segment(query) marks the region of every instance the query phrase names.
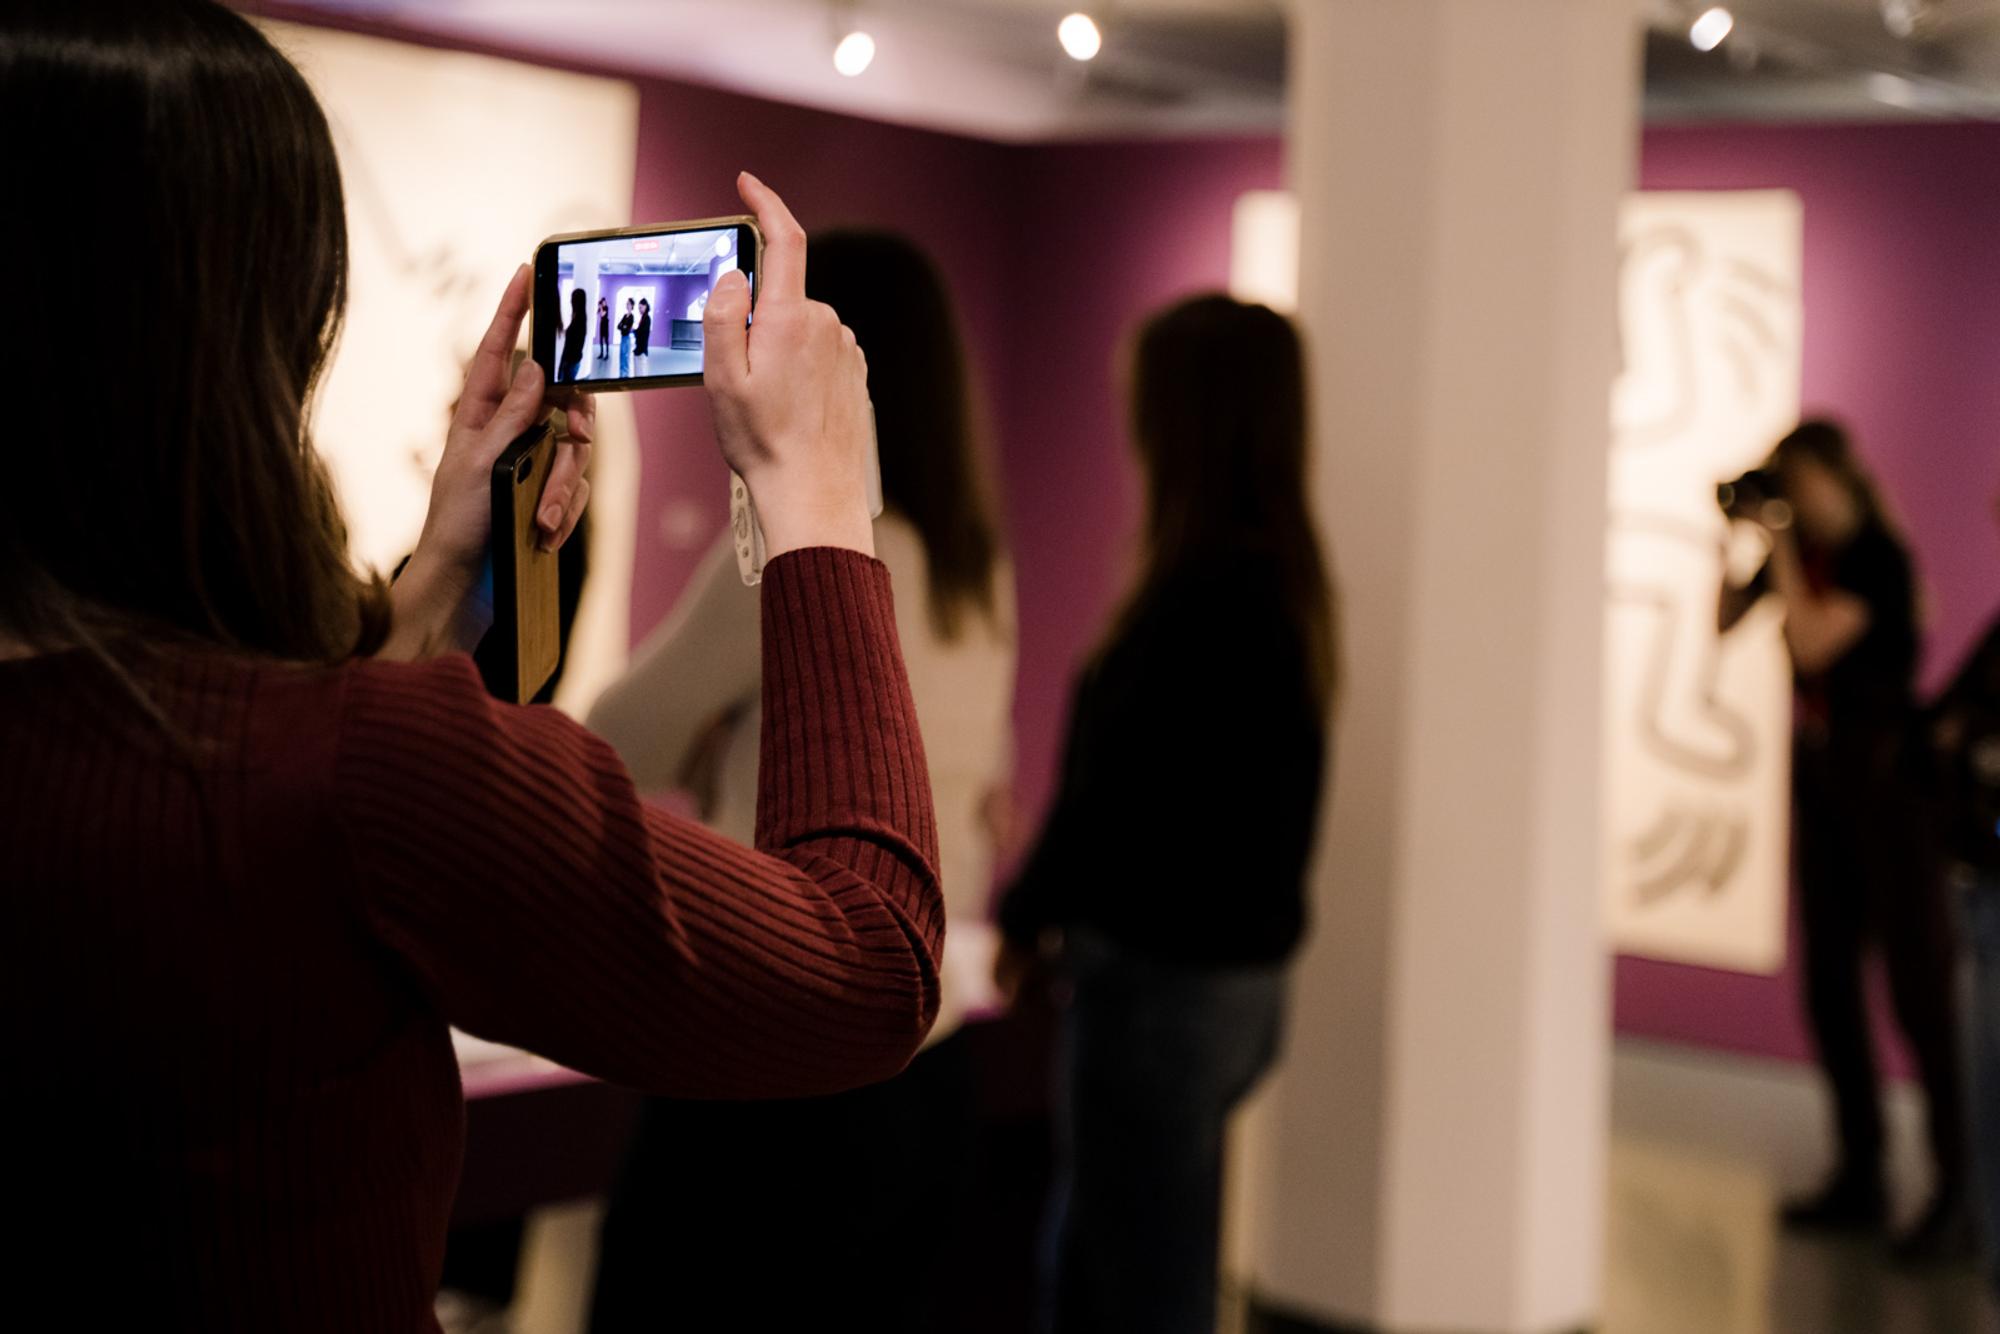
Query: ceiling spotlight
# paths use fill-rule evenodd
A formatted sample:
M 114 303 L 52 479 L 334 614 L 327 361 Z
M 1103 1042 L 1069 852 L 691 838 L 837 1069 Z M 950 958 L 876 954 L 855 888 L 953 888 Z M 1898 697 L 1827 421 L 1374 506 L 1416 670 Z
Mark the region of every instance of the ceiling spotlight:
M 1931 5 L 1925 0 L 1881 0 L 1881 12 L 1883 23 L 1890 33 L 1900 39 L 1908 39 L 1916 35 L 1931 17 Z
M 855 30 L 850 32 L 839 41 L 833 53 L 834 66 L 841 75 L 852 78 L 860 75 L 870 66 L 875 54 L 875 41 L 866 31 Z
M 1735 25 L 1734 15 L 1726 8 L 1717 6 L 1705 10 L 1693 23 L 1689 31 L 1689 40 L 1696 49 L 1705 52 L 1713 51 L 1729 36 Z
M 1058 26 L 1057 34 L 1060 43 L 1067 55 L 1080 62 L 1092 60 L 1102 48 L 1102 35 L 1095 21 L 1086 13 L 1073 12 L 1062 19 Z

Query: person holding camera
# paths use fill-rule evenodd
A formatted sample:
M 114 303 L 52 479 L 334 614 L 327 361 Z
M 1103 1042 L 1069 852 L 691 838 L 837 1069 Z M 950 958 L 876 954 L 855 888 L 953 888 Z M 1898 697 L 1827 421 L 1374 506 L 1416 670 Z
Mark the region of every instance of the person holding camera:
M 83 253 L 121 252 L 118 266 L 74 274 L 79 300 L 191 326 L 77 403 L 59 350 L 9 323 L 0 352 L 23 379 L 9 485 L 0 491 L 0 1036 L 11 1063 L 9 1204 L 32 1225 L 9 1246 L 10 1274 L 73 1311 L 57 1325 L 187 1331 L 428 1331 L 463 1143 L 464 1109 L 450 1025 L 655 1093 L 740 1098 L 831 1093 L 891 1077 L 918 1049 L 936 1012 L 943 914 L 929 782 L 867 503 L 871 420 L 864 357 L 830 308 L 805 297 L 805 236 L 777 196 L 746 173 L 738 188 L 768 238 L 755 330 L 746 279 L 726 275 L 707 311 L 707 387 L 721 455 L 751 488 L 771 555 L 762 585 L 763 779 L 754 850 L 644 803 L 612 748 L 557 711 L 496 702 L 469 661 L 494 459 L 551 406 L 540 367 L 507 368 L 530 305 L 528 267 L 517 270 L 479 347 L 446 438 L 421 539 L 395 586 L 353 572 L 338 503 L 309 438 L 307 402 L 338 332 L 348 278 L 340 171 L 326 120 L 303 77 L 253 24 L 212 0 L 17 0 L 0 11 L 0 168 L 64 200 L 66 240 Z M 584 509 L 592 408 L 577 398 L 538 516 L 551 545 L 567 539 Z M 20 255 L 47 241 L 48 210 L 17 190 L 0 203 L 0 241 Z
M 1926 1097 L 1935 1195 L 1897 1250 L 1907 1259 L 1940 1258 L 1966 1251 L 1969 1241 L 1962 1072 L 1953 991 L 1955 946 L 1940 864 L 1925 803 L 1914 684 L 1919 648 L 1916 581 L 1911 560 L 1845 430 L 1830 420 L 1808 420 L 1779 442 L 1766 472 L 1741 479 L 1734 487 L 1732 514 L 1759 524 L 1770 534 L 1771 556 L 1748 586 L 1723 591 L 1720 622 L 1726 631 L 1763 595 L 1784 602 L 1784 638 L 1796 672 L 1797 706 L 1794 762 L 1799 898 L 1807 1014 L 1834 1104 L 1840 1156 L 1823 1189 L 1785 1208 L 1784 1221 L 1794 1227 L 1868 1232 L 1887 1223 L 1882 1092 L 1869 1034 L 1863 962 L 1872 947 L 1879 950 L 1888 971 L 1896 1019 L 1916 1058 Z
M 1989 1281 L 2000 1296 L 2000 620 L 1996 620 L 1933 708 L 1933 734 L 1942 762 L 1945 825 L 1950 851 L 1966 889 L 1966 917 L 1974 968 L 1973 1039 L 1974 1143 L 1980 1207 L 1984 1222 Z M 1995 497 L 1995 515 L 2000 518 L 2000 496 Z

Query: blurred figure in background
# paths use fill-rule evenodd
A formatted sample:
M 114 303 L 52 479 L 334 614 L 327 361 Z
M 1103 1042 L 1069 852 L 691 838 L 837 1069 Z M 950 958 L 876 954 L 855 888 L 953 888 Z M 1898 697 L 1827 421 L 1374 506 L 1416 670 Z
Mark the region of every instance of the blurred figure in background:
M 893 234 L 849 230 L 812 239 L 806 286 L 852 329 L 869 363 L 885 500 L 875 542 L 897 588 L 896 616 L 935 796 L 948 922 L 940 1012 L 925 1049 L 898 1079 L 835 1097 L 768 1103 L 656 1101 L 648 1105 L 603 1225 L 593 1330 L 866 1328 L 872 1331 L 950 1330 L 933 1288 L 959 1205 L 972 1119 L 972 1071 L 960 1027 L 968 1009 L 986 1003 L 996 935 L 986 920 L 995 846 L 985 816 L 1010 780 L 1016 627 L 1013 582 L 975 444 L 970 379 L 945 280 L 916 246 Z M 619 750 L 644 789 L 695 789 L 713 828 L 748 842 L 757 806 L 760 667 L 758 591 L 742 585 L 727 531 L 698 569 L 674 614 L 638 651 L 628 675 L 600 698 L 588 721 Z
M 1767 593 L 1785 601 L 1785 641 L 1796 669 L 1798 705 L 1794 768 L 1800 905 L 1807 1011 L 1834 1101 L 1839 1143 L 1837 1168 L 1821 1191 L 1786 1208 L 1784 1221 L 1794 1227 L 1868 1231 L 1887 1222 L 1881 1090 L 1868 1025 L 1863 961 L 1872 942 L 1885 960 L 1898 1022 L 1917 1059 L 1926 1096 L 1936 1194 L 1898 1249 L 1908 1259 L 1937 1258 L 1969 1249 L 1963 1085 L 1953 991 L 1955 944 L 1935 841 L 1923 805 L 1914 680 L 1918 657 L 1917 588 L 1911 559 L 1843 428 L 1828 420 L 1805 421 L 1778 444 L 1771 461 L 1785 506 L 1761 505 L 1744 514 L 1769 531 L 1771 558 L 1747 586 L 1725 590 L 1719 614 L 1725 631 Z
M 588 325 L 586 309 L 587 296 L 580 287 L 571 290 L 571 315 L 565 326 L 563 346 L 558 365 L 558 381 L 566 383 L 576 380 L 588 336 Z
M 1973 1043 L 1974 1145 L 1989 1278 L 1996 1296 L 2000 1296 L 2000 619 L 1995 622 L 1934 708 L 1934 733 L 1943 761 L 1948 848 L 1962 872 L 1974 967 Z M 1995 498 L 1995 514 L 2000 518 L 2000 495 Z
M 1273 1060 L 1279 1044 L 1288 961 L 1304 930 L 1304 878 L 1319 802 L 1337 655 L 1330 583 L 1305 502 L 1307 420 L 1300 346 L 1292 325 L 1269 309 L 1206 295 L 1160 313 L 1140 331 L 1133 363 L 1131 430 L 1148 491 L 1143 570 L 1076 684 L 1058 793 L 1034 852 L 1003 900 L 998 984 L 1016 990 L 1045 941 L 1061 935 L 1061 967 L 1071 987 L 1058 1052 L 1059 1175 L 1050 1214 L 1044 1323 L 1057 1332 L 1143 1330 L 1150 1334 L 1206 1334 L 1215 1327 L 1225 1119 Z

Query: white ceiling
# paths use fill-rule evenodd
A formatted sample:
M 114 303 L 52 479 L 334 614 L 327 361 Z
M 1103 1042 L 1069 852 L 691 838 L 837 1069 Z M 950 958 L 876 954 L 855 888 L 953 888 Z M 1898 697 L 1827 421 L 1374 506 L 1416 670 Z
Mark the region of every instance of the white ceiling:
M 1275 132 L 1283 125 L 1284 0 L 658 0 L 292 0 L 287 9 L 360 15 L 401 28 L 644 74 L 653 74 L 886 120 L 1002 140 Z M 2000 118 L 2000 0 L 1918 0 L 1924 25 L 1908 40 L 1892 36 L 1883 20 L 1883 0 L 1733 0 L 1739 29 L 1719 52 L 1702 56 L 1684 40 L 1687 23 L 1709 0 L 1642 0 L 1653 29 L 1647 45 L 1648 113 L 1655 120 L 1748 119 L 1887 119 L 1929 116 Z M 1057 20 L 1075 6 L 1088 8 L 1106 31 L 1104 54 L 1086 67 L 1064 58 L 1053 37 Z M 860 78 L 842 78 L 830 66 L 831 45 L 849 24 L 864 27 L 878 43 L 874 63 Z

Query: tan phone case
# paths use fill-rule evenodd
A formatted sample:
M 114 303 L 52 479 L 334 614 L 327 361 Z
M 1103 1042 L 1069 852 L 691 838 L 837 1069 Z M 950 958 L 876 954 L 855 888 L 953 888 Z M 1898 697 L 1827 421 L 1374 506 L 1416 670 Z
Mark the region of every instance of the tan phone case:
M 558 438 L 551 420 L 543 420 L 515 439 L 496 461 L 492 475 L 494 620 L 491 635 L 494 647 L 485 666 L 488 689 L 498 697 L 522 704 L 534 699 L 555 672 L 561 657 L 559 574 L 559 554 L 541 549 L 536 515 L 554 460 Z

